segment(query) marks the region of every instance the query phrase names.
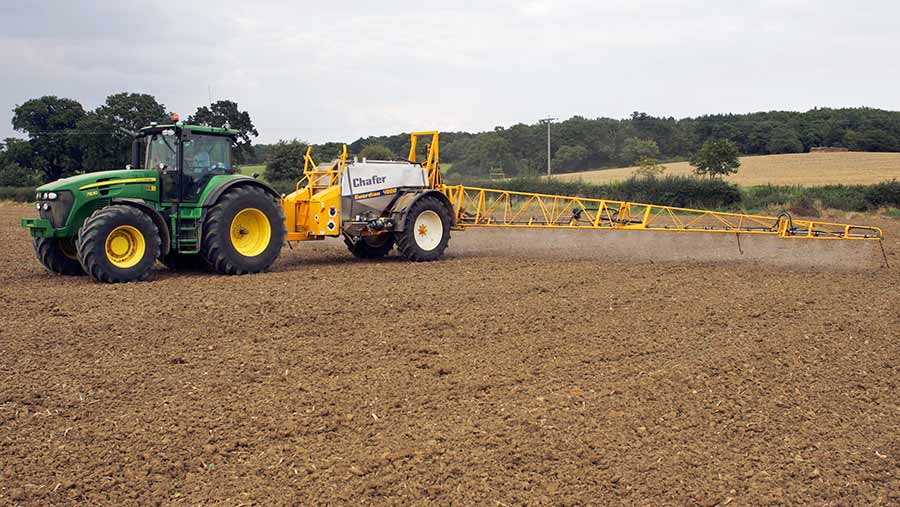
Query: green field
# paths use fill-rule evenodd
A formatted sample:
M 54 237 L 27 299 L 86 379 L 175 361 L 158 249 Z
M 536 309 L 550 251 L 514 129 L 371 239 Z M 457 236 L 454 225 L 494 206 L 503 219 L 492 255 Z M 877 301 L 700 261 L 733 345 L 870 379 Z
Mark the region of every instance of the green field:
M 259 165 L 249 165 L 239 166 L 238 168 L 241 174 L 249 176 L 252 176 L 254 172 L 258 173 L 263 176 L 265 169 L 264 163 Z

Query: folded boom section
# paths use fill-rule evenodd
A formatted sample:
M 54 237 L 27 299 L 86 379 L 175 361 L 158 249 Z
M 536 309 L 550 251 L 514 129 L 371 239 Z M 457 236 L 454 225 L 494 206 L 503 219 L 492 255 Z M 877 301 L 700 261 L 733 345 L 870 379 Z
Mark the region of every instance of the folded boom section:
M 453 204 L 458 226 L 467 227 L 555 228 L 578 229 L 613 229 L 682 232 L 705 232 L 770 235 L 787 238 L 862 240 L 881 240 L 883 235 L 881 229 L 875 227 L 793 219 L 789 214 L 783 213 L 776 217 L 673 207 L 631 202 L 486 189 L 459 185 L 441 188 Z

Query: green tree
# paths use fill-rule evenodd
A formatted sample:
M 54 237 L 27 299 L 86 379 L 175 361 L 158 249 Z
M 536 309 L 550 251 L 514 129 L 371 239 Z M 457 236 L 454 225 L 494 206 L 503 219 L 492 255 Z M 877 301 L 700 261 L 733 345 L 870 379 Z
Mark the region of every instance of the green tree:
M 876 130 L 870 130 L 861 132 L 855 131 L 847 131 L 845 138 L 845 143 L 849 150 L 856 151 L 889 152 L 900 151 L 900 139 L 896 136 L 884 131 Z
M 25 140 L 17 138 L 6 138 L 0 145 L 0 150 L 4 159 L 9 163 L 15 163 L 22 166 L 30 166 L 34 156 L 31 143 Z
M 79 146 L 82 157 L 82 169 L 88 172 L 124 167 L 130 160 L 130 152 L 128 148 L 130 144 L 129 135 L 114 128 L 110 121 L 95 112 L 89 112 L 78 121 L 76 129 L 70 140 Z
M 108 96 L 105 103 L 92 112 L 87 113 L 78 123 L 75 138 L 82 151 L 84 169 L 88 171 L 104 170 L 123 167 L 130 162 L 130 148 L 132 137 L 128 132 L 137 132 L 142 128 L 148 126 L 153 122 L 162 123 L 170 121 L 164 105 L 159 103 L 153 95 L 133 93 L 119 93 Z
M 13 162 L 6 162 L 0 158 L 0 186 L 28 187 L 30 186 L 34 187 L 38 186 L 42 183 L 40 175 L 32 170 L 23 167 Z
M 29 146 L 27 142 L 14 138 L 10 138 L 3 142 L 0 142 L 0 186 L 15 186 L 20 187 L 33 186 L 37 186 L 42 183 L 40 175 L 34 171 L 17 163 L 8 148 L 11 143 L 14 147 L 14 151 L 17 145 Z
M 652 158 L 656 158 L 660 155 L 660 151 L 656 142 L 651 139 L 626 138 L 622 151 L 622 162 L 628 165 L 632 165 L 644 157 Z
M 104 104 L 98 107 L 95 111 L 98 115 L 108 121 L 111 126 L 136 132 L 154 122 L 161 123 L 169 121 L 170 115 L 163 104 L 159 103 L 154 96 L 148 94 L 130 93 L 119 93 L 108 96 Z
M 588 149 L 581 145 L 564 145 L 557 150 L 553 159 L 553 168 L 560 172 L 569 172 L 584 168 L 584 164 L 589 154 Z
M 792 129 L 782 127 L 772 132 L 770 138 L 766 144 L 766 151 L 771 154 L 794 153 L 798 153 L 803 152 L 804 147 L 796 131 Z
M 343 150 L 343 143 L 335 142 L 329 142 L 319 145 L 313 145 L 312 157 L 319 163 L 321 163 L 335 160 L 340 156 Z
M 303 174 L 304 158 L 308 145 L 296 139 L 289 141 L 282 141 L 270 146 L 264 174 L 266 179 L 271 182 L 281 182 L 295 180 L 299 180 Z
M 254 153 L 251 137 L 258 137 L 259 133 L 253 124 L 248 112 L 239 110 L 237 103 L 229 100 L 220 100 L 208 106 L 199 107 L 196 112 L 188 118 L 187 123 L 197 125 L 227 128 L 239 131 L 238 137 L 232 148 L 232 153 L 235 163 L 243 163 L 245 154 L 251 157 Z
M 712 177 L 736 173 L 740 165 L 738 147 L 734 142 L 727 140 L 718 140 L 714 141 L 708 141 L 704 143 L 698 153 L 691 159 L 690 163 L 694 168 L 694 172 L 699 175 L 706 175 Z
M 635 175 L 646 178 L 654 178 L 660 176 L 667 168 L 663 165 L 659 164 L 655 158 L 647 157 L 643 157 L 638 161 L 639 167 L 635 171 Z
M 381 144 L 368 144 L 362 148 L 358 156 L 361 158 L 376 160 L 394 160 L 396 157 L 391 149 Z
M 492 168 L 502 168 L 507 175 L 514 175 L 518 173 L 514 165 L 510 144 L 500 133 L 492 131 L 469 139 L 454 143 L 454 150 L 461 152 L 462 158 L 453 163 L 453 173 L 462 175 L 486 177 Z
M 52 181 L 71 174 L 81 169 L 81 148 L 71 134 L 85 114 L 83 107 L 75 100 L 53 96 L 45 96 L 27 101 L 15 108 L 12 123 L 14 129 L 28 134 L 31 157 L 26 165 L 43 173 L 45 181 Z

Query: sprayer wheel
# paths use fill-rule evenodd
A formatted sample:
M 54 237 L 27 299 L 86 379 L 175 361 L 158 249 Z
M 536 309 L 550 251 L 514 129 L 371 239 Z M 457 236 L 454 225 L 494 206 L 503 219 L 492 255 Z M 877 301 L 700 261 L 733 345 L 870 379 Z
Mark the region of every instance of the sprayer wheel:
M 373 236 L 351 237 L 345 236 L 344 241 L 350 251 L 355 257 L 363 259 L 375 259 L 387 256 L 394 247 L 394 236 L 390 233 L 386 233 Z

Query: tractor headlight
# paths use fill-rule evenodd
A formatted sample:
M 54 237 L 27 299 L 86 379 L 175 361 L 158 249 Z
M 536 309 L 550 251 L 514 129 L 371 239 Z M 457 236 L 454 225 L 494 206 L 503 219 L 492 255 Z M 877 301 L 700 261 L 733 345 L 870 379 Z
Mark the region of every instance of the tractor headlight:
M 43 204 L 42 202 L 41 209 L 45 211 L 46 211 L 50 209 L 50 205 L 48 202 L 44 202 Z
M 41 208 L 41 204 L 40 202 L 36 202 L 35 204 L 35 208 L 38 210 L 42 209 Z
M 42 199 L 47 199 L 47 194 L 45 191 L 42 195 Z
M 58 195 L 56 192 L 50 192 L 46 194 L 48 200 L 53 200 L 57 199 Z

